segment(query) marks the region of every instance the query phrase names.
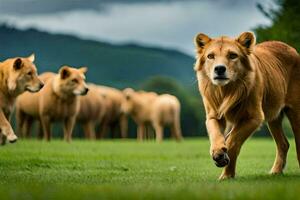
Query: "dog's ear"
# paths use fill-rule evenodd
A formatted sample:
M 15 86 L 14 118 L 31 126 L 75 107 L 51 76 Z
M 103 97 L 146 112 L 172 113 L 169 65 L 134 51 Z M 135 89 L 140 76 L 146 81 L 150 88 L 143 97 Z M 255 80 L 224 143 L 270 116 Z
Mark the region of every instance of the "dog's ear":
M 240 34 L 236 40 L 238 43 L 246 49 L 248 54 L 250 54 L 252 50 L 256 43 L 256 38 L 254 34 L 255 33 L 249 32 L 242 32 L 244 33 Z
M 35 59 L 35 54 L 33 53 L 28 57 L 27 58 L 28 60 L 33 63 Z
M 13 66 L 14 70 L 20 70 L 21 69 L 23 65 L 22 60 L 21 58 L 17 58 L 14 62 Z
M 82 73 L 86 73 L 88 70 L 88 68 L 84 66 L 84 67 L 79 68 L 78 70 L 82 72 Z
M 196 63 L 194 65 L 194 70 L 196 71 L 200 71 L 202 68 L 203 63 L 202 60 L 202 53 L 204 48 L 208 43 L 212 41 L 212 39 L 208 36 L 206 34 L 200 33 L 194 38 L 194 43 L 196 47 L 196 53 L 197 51 L 196 59 Z
M 59 72 L 61 79 L 65 79 L 69 77 L 71 73 L 70 72 L 69 67 L 65 66 L 63 66 L 59 71 Z
M 199 33 L 194 39 L 194 43 L 198 51 L 199 50 L 200 50 L 204 48 L 204 46 L 208 44 L 212 39 L 208 36 L 202 33 Z

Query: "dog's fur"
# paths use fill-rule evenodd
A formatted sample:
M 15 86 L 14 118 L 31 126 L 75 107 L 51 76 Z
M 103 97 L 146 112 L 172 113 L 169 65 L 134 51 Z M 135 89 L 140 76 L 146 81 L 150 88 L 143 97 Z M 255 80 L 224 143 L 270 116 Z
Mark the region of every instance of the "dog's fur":
M 139 91 L 137 92 L 130 88 L 128 88 L 123 91 L 126 97 L 126 101 L 123 102 L 122 109 L 125 113 L 130 114 L 136 123 L 138 127 L 137 136 L 138 140 L 142 140 L 145 136 L 145 130 L 147 123 L 151 124 L 155 130 L 156 138 L 157 142 L 161 142 L 163 138 L 163 128 L 168 125 L 172 126 L 171 127 L 171 133 L 176 139 L 178 141 L 182 139 L 181 129 L 180 122 L 180 103 L 178 99 L 174 96 L 166 94 L 158 95 L 153 92 L 149 92 Z
M 102 138 L 106 136 L 109 131 L 112 133 L 112 137 L 113 137 L 117 136 L 117 132 L 120 132 L 120 134 L 122 138 L 126 138 L 127 136 L 128 124 L 128 120 L 126 115 L 121 111 L 121 107 L 122 103 L 125 99 L 124 95 L 123 95 L 122 91 L 118 90 L 118 89 L 105 86 L 102 86 L 98 85 L 98 88 L 101 93 L 105 98 L 105 111 L 103 119 L 98 132 L 97 135 L 98 138 Z
M 40 119 L 43 130 L 44 138 L 49 142 L 51 138 L 51 122 L 56 121 L 62 121 L 64 125 L 64 139 L 69 142 L 71 141 L 71 137 L 76 117 L 80 108 L 79 95 L 85 95 L 88 91 L 87 84 L 86 86 L 84 73 L 88 70 L 84 67 L 77 69 L 68 66 L 64 66 L 60 68 L 58 75 L 50 72 L 40 75 L 40 78 L 45 81 L 45 86 L 40 92 L 32 94 L 27 92 L 19 96 L 16 103 L 16 110 L 18 129 L 22 132 L 21 135 L 28 135 L 30 127 L 28 124 L 29 120 Z
M 202 96 L 206 112 L 206 124 L 211 144 L 210 152 L 217 166 L 221 167 L 225 167 L 219 179 L 231 178 L 235 176 L 236 160 L 243 143 L 254 131 L 260 127 L 263 121 L 267 121 L 269 126 L 270 131 L 277 145 L 277 152 L 275 161 L 271 171 L 272 174 L 278 174 L 282 172 L 286 162 L 286 157 L 289 146 L 289 144 L 283 132 L 281 123 L 282 123 L 283 114 L 286 114 L 290 121 L 295 135 L 299 165 L 300 162 L 300 59 L 298 54 L 295 49 L 284 43 L 275 41 L 265 42 L 256 45 L 255 35 L 250 32 L 245 32 L 234 39 L 225 36 L 213 39 L 202 33 L 198 34 L 195 38 L 195 42 L 197 53 L 195 66 L 200 92 Z M 216 73 L 216 66 L 224 66 L 226 69 L 225 75 L 220 78 Z
M 89 91 L 86 95 L 80 97 L 80 110 L 77 116 L 77 122 L 81 124 L 83 128 L 85 136 L 88 139 L 94 139 L 96 138 L 95 129 L 95 125 L 103 122 L 104 116 L 106 112 L 106 97 L 102 95 L 97 85 L 89 84 L 88 83 Z
M 4 61 L 0 63 L 0 121 L 1 137 L 4 136 L 8 139 L 9 142 L 14 142 L 18 139 L 9 123 L 11 114 L 16 97 L 26 91 L 35 92 L 39 91 L 44 85 L 42 81 L 38 78 L 36 66 L 33 64 L 35 57 L 33 53 L 30 57 L 23 57 L 11 58 Z M 5 138 L 1 138 L 3 145 L 5 142 Z

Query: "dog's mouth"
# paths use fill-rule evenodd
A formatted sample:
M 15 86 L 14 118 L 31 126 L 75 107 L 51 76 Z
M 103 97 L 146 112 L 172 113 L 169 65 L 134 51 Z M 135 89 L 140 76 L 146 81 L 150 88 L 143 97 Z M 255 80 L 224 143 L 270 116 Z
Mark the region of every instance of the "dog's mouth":
M 26 87 L 25 90 L 29 92 L 35 92 L 35 90 L 30 89 L 32 88 Z
M 34 92 L 38 92 L 40 90 L 38 89 L 33 89 L 29 87 L 26 87 L 25 91 L 26 89 L 26 91 L 34 93 Z
M 217 80 L 222 80 L 220 81 L 225 80 L 229 80 L 229 78 L 225 76 L 216 76 L 212 79 Z
M 87 94 L 88 93 L 88 89 L 86 89 L 82 91 L 74 91 L 73 94 L 77 96 L 83 96 Z

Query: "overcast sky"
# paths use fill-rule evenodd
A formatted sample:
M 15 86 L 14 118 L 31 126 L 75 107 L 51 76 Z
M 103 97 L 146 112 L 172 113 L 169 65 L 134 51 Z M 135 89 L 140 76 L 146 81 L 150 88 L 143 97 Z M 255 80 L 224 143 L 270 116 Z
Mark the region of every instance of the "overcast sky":
M 22 29 L 30 27 L 34 27 L 38 29 L 54 33 L 66 33 L 85 38 L 114 43 L 127 43 L 132 42 L 152 46 L 159 46 L 178 49 L 189 54 L 193 54 L 193 38 L 198 32 L 202 32 L 212 36 L 224 35 L 235 36 L 241 32 L 250 30 L 258 25 L 271 23 L 261 14 L 256 7 L 257 0 L 151 0 L 47 0 L 0 0 L 0 21 L 17 27 Z M 273 5 L 270 0 L 265 0 L 260 2 L 268 7 Z

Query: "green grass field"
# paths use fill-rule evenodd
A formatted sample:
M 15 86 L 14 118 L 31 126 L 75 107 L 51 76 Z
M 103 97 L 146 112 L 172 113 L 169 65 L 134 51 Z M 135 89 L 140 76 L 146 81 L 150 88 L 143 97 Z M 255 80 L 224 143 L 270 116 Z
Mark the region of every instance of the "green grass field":
M 268 175 L 275 155 L 275 143 L 270 139 L 251 139 L 244 145 L 239 159 L 236 180 L 217 182 L 221 169 L 215 167 L 208 154 L 209 146 L 208 139 L 202 139 L 187 139 L 180 144 L 173 141 L 166 141 L 161 144 L 150 142 L 138 143 L 134 140 L 120 141 L 122 140 L 92 142 L 88 141 L 74 141 L 70 144 L 60 141 L 53 141 L 49 143 L 34 140 L 30 141 L 21 140 L 14 144 L 10 144 L 0 148 L 0 199 L 260 199 L 300 199 L 299 191 L 300 185 L 300 170 L 297 163 L 294 142 L 290 140 L 291 146 L 285 175 L 274 176 Z

